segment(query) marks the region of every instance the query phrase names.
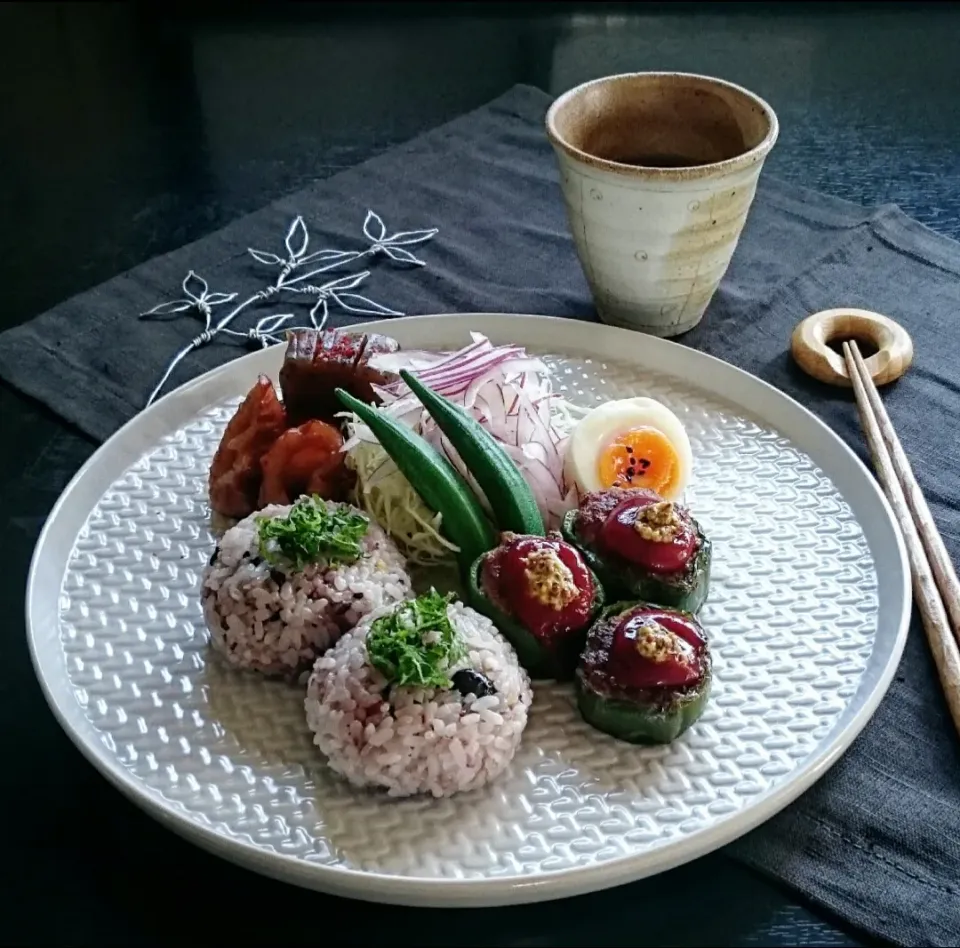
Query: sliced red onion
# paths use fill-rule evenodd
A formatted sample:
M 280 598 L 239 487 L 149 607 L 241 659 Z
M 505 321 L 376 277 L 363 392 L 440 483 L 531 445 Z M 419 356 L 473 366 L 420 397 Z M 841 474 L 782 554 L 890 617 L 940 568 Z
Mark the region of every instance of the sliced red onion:
M 405 368 L 442 395 L 469 411 L 500 443 L 521 470 L 532 489 L 548 527 L 555 528 L 564 512 L 577 504 L 576 492 L 565 481 L 563 460 L 569 426 L 554 408 L 560 398 L 553 392 L 550 371 L 546 363 L 517 345 L 495 346 L 483 335 L 472 331 L 470 344 L 452 353 L 410 350 L 374 355 L 369 362 L 374 368 L 395 373 Z M 452 446 L 402 380 L 373 388 L 383 403 L 382 410 L 411 426 L 443 454 L 468 482 L 486 506 L 486 499 Z M 344 447 L 346 452 L 361 442 L 377 441 L 368 428 L 353 417 Z

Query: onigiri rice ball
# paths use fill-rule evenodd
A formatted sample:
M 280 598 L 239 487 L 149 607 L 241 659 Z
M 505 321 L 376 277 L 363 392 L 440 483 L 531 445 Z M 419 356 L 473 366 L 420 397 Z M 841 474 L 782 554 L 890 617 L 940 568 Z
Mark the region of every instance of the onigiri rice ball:
M 301 569 L 281 569 L 264 559 L 260 551 L 258 518 L 286 518 L 294 505 L 270 505 L 239 521 L 224 534 L 204 571 L 201 596 L 205 620 L 211 634 L 211 647 L 233 667 L 293 681 L 307 673 L 316 659 L 372 610 L 408 597 L 412 589 L 404 558 L 388 535 L 372 520 L 360 542 L 362 554 L 355 562 L 329 566 L 322 562 L 308 564 Z M 339 507 L 362 513 L 350 505 L 326 501 L 328 509 Z
M 385 789 L 388 796 L 399 797 L 428 794 L 439 798 L 482 787 L 503 774 L 520 745 L 532 699 L 531 682 L 514 649 L 488 618 L 456 600 L 447 605 L 447 615 L 463 646 L 463 656 L 448 667 L 449 687 L 421 687 L 393 685 L 370 660 L 366 645 L 373 622 L 399 608 L 394 603 L 373 611 L 317 661 L 308 681 L 305 708 L 307 723 L 330 768 L 356 787 Z

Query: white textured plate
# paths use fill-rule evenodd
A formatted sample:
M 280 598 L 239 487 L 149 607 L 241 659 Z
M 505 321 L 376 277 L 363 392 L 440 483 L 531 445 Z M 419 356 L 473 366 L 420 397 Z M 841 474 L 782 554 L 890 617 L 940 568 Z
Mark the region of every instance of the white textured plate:
M 504 904 L 574 895 L 660 872 L 727 843 L 776 813 L 825 772 L 866 723 L 890 682 L 904 643 L 910 608 L 909 574 L 902 541 L 882 494 L 855 455 L 812 414 L 753 376 L 679 345 L 618 329 L 544 317 L 467 315 L 399 319 L 371 325 L 410 346 L 451 347 L 466 343 L 470 329 L 529 347 L 556 367 L 558 387 L 583 404 L 646 393 L 667 401 L 687 426 L 696 459 L 688 500 L 714 541 L 713 589 L 702 616 L 715 650 L 715 687 L 706 714 L 672 746 L 643 749 L 592 731 L 578 718 L 568 686 L 537 686 L 530 724 L 510 772 L 488 789 L 444 800 L 394 800 L 350 790 L 327 770 L 304 725 L 301 690 L 228 672 L 209 656 L 198 598 L 199 575 L 212 547 L 205 485 L 208 464 L 228 416 L 261 370 L 276 378 L 282 347 L 240 358 L 170 394 L 124 427 L 93 456 L 63 494 L 38 543 L 28 587 L 27 622 L 36 670 L 58 720 L 92 763 L 145 810 L 198 845 L 258 871 L 320 890 L 367 899 L 422 905 Z

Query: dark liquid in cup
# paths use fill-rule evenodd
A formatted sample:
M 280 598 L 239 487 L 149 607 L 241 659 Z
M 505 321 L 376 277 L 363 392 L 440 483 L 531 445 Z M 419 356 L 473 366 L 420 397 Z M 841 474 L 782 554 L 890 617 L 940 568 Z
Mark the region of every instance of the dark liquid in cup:
M 638 156 L 613 157 L 612 160 L 628 165 L 644 167 L 671 168 L 693 167 L 706 163 L 702 160 L 679 154 L 646 154 Z

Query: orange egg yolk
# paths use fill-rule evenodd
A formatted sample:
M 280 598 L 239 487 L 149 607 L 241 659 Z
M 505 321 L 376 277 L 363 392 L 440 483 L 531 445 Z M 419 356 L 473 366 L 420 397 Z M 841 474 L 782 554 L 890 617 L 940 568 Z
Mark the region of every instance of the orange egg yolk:
M 669 500 L 677 488 L 681 475 L 681 463 L 676 450 L 670 440 L 658 429 L 651 427 L 638 427 L 624 432 L 602 449 L 598 461 L 598 474 L 603 487 L 642 488 L 653 490 Z

